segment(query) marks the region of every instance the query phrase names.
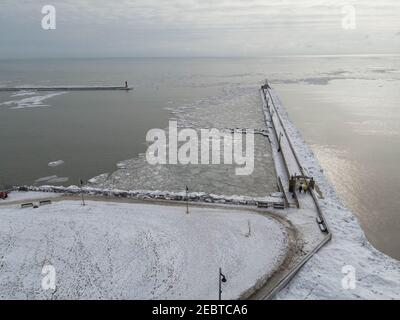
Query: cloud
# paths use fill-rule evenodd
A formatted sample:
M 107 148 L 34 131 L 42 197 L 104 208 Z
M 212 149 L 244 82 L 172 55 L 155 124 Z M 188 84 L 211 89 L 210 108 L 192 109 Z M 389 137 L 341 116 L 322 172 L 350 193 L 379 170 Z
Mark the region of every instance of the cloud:
M 377 1 L 367 0 L 347 1 L 327 0 L 171 0 L 125 0 L 117 1 L 95 0 L 55 0 L 51 1 L 57 10 L 57 30 L 49 32 L 41 31 L 40 24 L 42 16 L 39 10 L 49 1 L 35 0 L 2 0 L 0 15 L 0 30 L 2 30 L 0 45 L 0 57 L 31 54 L 40 56 L 46 55 L 127 56 L 135 55 L 164 56 L 185 54 L 198 55 L 255 55 L 276 54 L 365 53 L 378 50 L 398 52 L 398 37 L 393 35 L 400 27 L 400 4 L 395 0 Z M 342 16 L 341 5 L 354 3 L 356 9 L 357 29 L 351 32 L 342 29 L 341 24 Z M 367 40 L 366 35 L 371 35 Z

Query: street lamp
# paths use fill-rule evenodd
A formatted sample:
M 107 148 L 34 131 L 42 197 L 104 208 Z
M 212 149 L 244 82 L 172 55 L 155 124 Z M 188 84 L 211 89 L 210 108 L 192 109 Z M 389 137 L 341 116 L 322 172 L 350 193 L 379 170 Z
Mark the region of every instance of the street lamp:
M 187 185 L 186 186 L 186 214 L 189 214 L 189 199 L 188 195 L 189 189 Z
M 279 144 L 278 152 L 281 152 L 282 148 L 281 147 L 281 140 L 283 136 L 282 132 L 280 132 L 278 144 Z
M 222 283 L 226 283 L 227 281 L 226 277 L 225 276 L 222 272 L 222 270 L 223 269 L 219 268 L 219 300 L 221 300 L 222 290 Z
M 82 205 L 85 206 L 85 202 L 83 192 L 83 183 L 84 185 L 83 180 L 80 180 L 81 192 L 82 201 Z

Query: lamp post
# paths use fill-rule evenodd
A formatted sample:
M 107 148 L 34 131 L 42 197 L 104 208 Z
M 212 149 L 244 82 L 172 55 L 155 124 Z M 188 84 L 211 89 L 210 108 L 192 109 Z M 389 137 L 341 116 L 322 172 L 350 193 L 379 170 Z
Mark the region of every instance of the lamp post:
M 222 283 L 226 283 L 227 281 L 226 277 L 225 276 L 222 272 L 222 270 L 223 269 L 219 268 L 219 300 L 221 300 L 222 292 Z
M 83 180 L 80 180 L 81 191 L 82 205 L 83 206 L 85 206 L 85 202 L 83 192 Z
M 281 140 L 283 136 L 282 132 L 280 132 L 278 144 L 279 144 L 278 152 L 281 152 L 282 149 L 281 144 Z
M 186 214 L 189 214 L 189 202 L 188 193 L 189 189 L 187 185 L 186 186 Z

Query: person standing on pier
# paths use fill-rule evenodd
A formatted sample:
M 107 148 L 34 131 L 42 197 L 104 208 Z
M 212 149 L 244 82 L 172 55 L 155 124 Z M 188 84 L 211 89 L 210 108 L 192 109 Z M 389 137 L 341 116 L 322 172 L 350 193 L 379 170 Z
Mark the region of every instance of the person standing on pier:
M 296 181 L 294 177 L 292 176 L 291 175 L 289 182 L 289 192 L 293 193 L 294 192 L 295 192 L 296 185 Z
M 125 81 L 125 88 L 128 88 L 128 83 L 129 82 Z
M 314 190 L 315 186 L 315 182 L 313 178 L 312 177 L 309 183 L 309 188 L 313 190 Z
M 305 180 L 303 186 L 304 193 L 307 193 L 309 187 L 308 184 L 307 180 Z

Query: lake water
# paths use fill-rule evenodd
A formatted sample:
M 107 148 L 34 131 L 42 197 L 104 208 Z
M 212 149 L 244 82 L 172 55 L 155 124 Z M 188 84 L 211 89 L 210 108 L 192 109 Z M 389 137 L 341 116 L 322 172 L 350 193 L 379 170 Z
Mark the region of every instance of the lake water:
M 120 85 L 126 80 L 136 89 L 130 92 L 70 92 L 54 96 L 44 92 L 16 96 L 12 93 L 0 93 L 0 184 L 77 184 L 80 178 L 86 180 L 103 173 L 111 174 L 101 185 L 129 188 L 179 189 L 188 183 L 194 190 L 230 194 L 264 195 L 276 190 L 275 172 L 266 139 L 256 136 L 256 165 L 253 175 L 239 179 L 226 168 L 215 166 L 151 168 L 144 162 L 143 155 L 147 147 L 145 141 L 147 131 L 154 128 L 167 128 L 169 119 L 176 119 L 180 124 L 200 128 L 208 127 L 225 128 L 261 128 L 263 124 L 258 88 L 268 78 L 281 97 L 293 120 L 316 155 L 329 178 L 348 206 L 358 217 L 368 237 L 377 248 L 400 259 L 400 223 L 398 190 L 400 183 L 398 164 L 400 157 L 400 111 L 399 106 L 400 56 L 365 56 L 361 57 L 303 57 L 256 59 L 108 59 L 0 61 L 0 86 L 31 85 Z M 64 160 L 60 166 L 49 167 L 48 162 Z M 124 160 L 124 167 L 118 170 L 115 164 Z

